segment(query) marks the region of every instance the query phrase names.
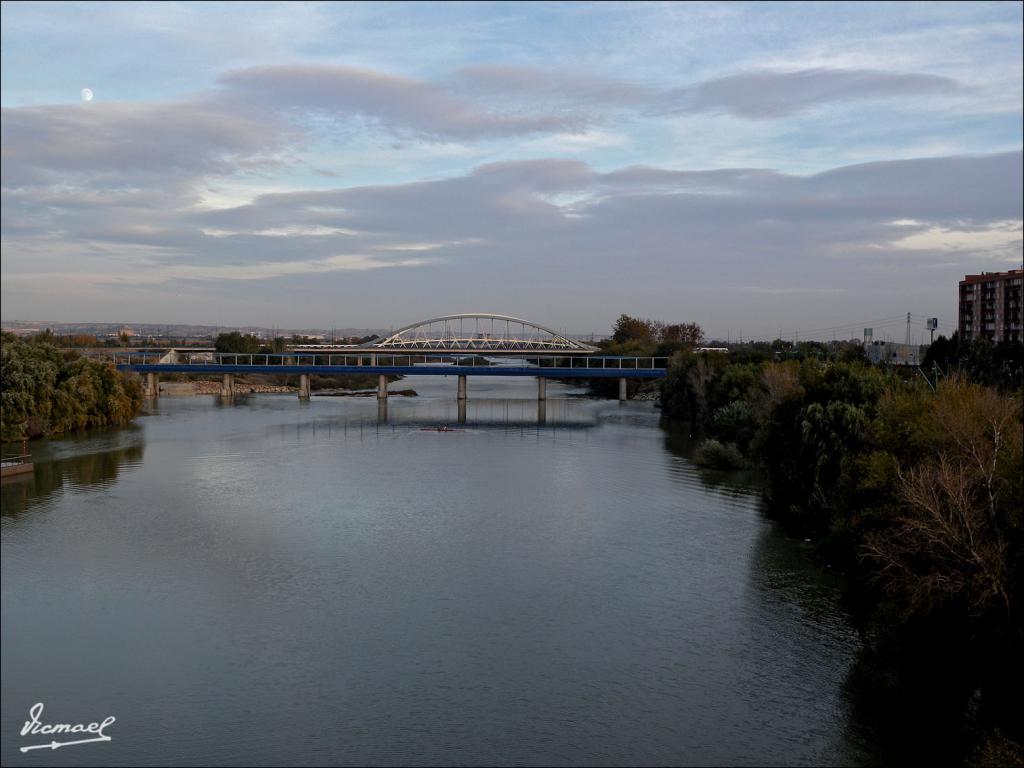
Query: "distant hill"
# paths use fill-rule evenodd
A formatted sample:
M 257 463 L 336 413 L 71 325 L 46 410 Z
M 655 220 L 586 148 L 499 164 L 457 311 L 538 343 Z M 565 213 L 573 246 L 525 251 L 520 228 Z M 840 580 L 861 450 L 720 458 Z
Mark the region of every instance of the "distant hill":
M 333 337 L 364 336 L 387 333 L 383 328 L 268 328 L 256 326 L 224 326 L 154 323 L 138 323 L 56 322 L 44 320 L 3 320 L 0 324 L 3 330 L 25 335 L 49 329 L 57 335 L 82 334 L 91 334 L 98 337 L 117 336 L 124 332 L 140 338 L 154 337 L 167 338 L 213 338 L 220 333 L 236 331 L 264 338 L 295 335 L 319 337 L 329 340 Z

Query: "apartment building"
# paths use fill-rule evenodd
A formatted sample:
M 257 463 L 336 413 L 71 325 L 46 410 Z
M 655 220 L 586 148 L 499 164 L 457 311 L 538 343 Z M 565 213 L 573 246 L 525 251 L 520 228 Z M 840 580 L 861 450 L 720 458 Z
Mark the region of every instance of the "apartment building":
M 1024 281 L 1024 268 L 1005 272 L 988 272 L 975 275 L 967 275 L 959 284 L 959 300 L 958 327 L 961 337 L 998 342 L 1006 340 L 1020 342 L 1022 338 L 1022 285 Z

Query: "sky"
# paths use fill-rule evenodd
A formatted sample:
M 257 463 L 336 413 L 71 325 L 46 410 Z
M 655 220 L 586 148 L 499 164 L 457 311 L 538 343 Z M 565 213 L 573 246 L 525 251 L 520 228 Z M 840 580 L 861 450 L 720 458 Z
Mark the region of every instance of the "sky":
M 957 283 L 966 274 L 1022 267 L 1022 161 L 1024 98 L 1021 3 L 131 3 L 2 3 L 2 181 L 0 287 L 2 319 L 388 329 L 441 315 L 475 311 L 514 315 L 573 334 L 606 333 L 620 313 L 702 325 L 711 337 L 856 337 L 864 324 L 902 341 L 905 312 L 914 312 L 915 337 L 928 317 L 939 317 L 939 332 L 955 330 Z

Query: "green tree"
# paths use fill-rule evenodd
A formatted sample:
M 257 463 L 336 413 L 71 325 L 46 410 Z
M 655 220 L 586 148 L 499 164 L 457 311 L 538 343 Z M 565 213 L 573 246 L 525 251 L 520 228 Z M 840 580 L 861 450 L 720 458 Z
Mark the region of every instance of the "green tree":
M 614 326 L 612 340 L 617 344 L 637 343 L 643 345 L 653 345 L 656 341 L 656 326 L 652 321 L 641 319 L 624 314 L 619 317 Z
M 704 332 L 700 325 L 693 323 L 685 323 L 683 324 L 669 324 L 661 326 L 658 340 L 663 343 L 669 343 L 674 342 L 694 346 L 698 345 L 704 341 Z
M 93 360 L 70 353 L 66 357 L 46 339 L 34 339 L 27 344 L 10 334 L 4 334 L 0 351 L 0 382 L 2 386 L 0 424 L 3 440 L 7 441 L 58 433 L 94 426 L 127 423 L 140 412 L 143 400 L 141 386 L 135 378 L 118 372 L 111 362 Z
M 261 351 L 262 343 L 255 335 L 249 334 L 244 335 L 237 331 L 218 334 L 215 340 L 215 349 L 219 352 L 224 353 L 255 354 Z

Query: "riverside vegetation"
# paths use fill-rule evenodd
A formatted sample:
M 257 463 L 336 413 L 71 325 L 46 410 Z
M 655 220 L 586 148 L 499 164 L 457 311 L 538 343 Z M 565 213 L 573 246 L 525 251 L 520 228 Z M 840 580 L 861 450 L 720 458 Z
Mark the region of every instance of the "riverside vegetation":
M 623 316 L 606 351 L 613 354 L 663 354 L 676 344 L 666 377 L 658 384 L 665 418 L 682 422 L 705 439 L 693 457 L 699 465 L 725 469 L 755 466 L 763 473 L 768 513 L 811 544 L 817 559 L 848 577 L 848 600 L 863 639 L 861 677 L 876 705 L 913 710 L 924 734 L 955 730 L 965 763 L 987 765 L 1024 764 L 1024 718 L 1020 717 L 1024 659 L 1024 488 L 1022 481 L 1022 352 L 1019 344 L 993 345 L 939 337 L 923 367 L 939 376 L 934 382 L 919 373 L 868 365 L 856 343 L 791 345 L 785 342 L 733 346 L 728 354 L 692 351 L 701 335 L 695 325 L 685 341 L 664 338 L 661 324 Z
M 0 342 L 0 437 L 5 442 L 63 433 L 98 426 L 127 424 L 142 411 L 143 395 L 140 382 L 119 372 L 111 362 L 88 359 L 75 352 L 58 350 L 52 334 L 44 331 L 26 342 L 9 333 L 3 333 Z
M 218 334 L 215 341 L 216 352 L 258 355 L 269 354 L 281 354 L 285 352 L 287 344 L 320 344 L 322 340 L 301 336 L 292 336 L 290 340 L 279 337 L 265 342 L 254 335 L 231 332 Z M 312 391 L 340 389 L 349 390 L 363 390 L 377 387 L 377 377 L 373 375 L 311 375 L 310 387 Z M 250 374 L 246 378 L 257 385 L 267 385 L 292 388 L 297 388 L 299 381 L 298 375 L 271 374 L 259 375 Z M 363 343 L 373 340 L 376 336 L 348 337 L 336 340 L 340 344 L 354 344 Z M 270 358 L 267 364 L 278 365 L 283 363 L 283 358 Z M 402 377 L 388 376 L 389 383 L 395 381 Z

